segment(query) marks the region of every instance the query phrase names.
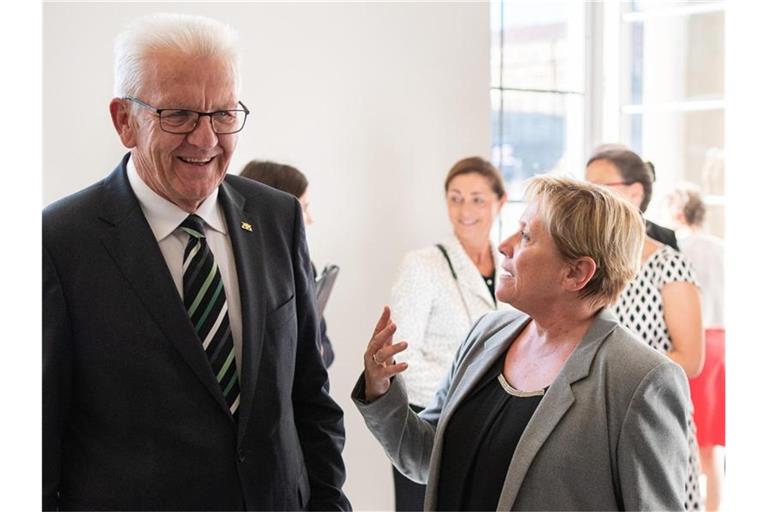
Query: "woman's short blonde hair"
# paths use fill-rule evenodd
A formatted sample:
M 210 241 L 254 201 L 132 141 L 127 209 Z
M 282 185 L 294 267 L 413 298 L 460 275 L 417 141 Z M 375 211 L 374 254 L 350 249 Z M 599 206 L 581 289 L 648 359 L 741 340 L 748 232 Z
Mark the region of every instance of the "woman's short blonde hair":
M 539 216 L 562 256 L 569 261 L 581 257 L 589 257 L 595 261 L 597 267 L 594 276 L 580 292 L 580 297 L 591 300 L 598 307 L 609 305 L 616 301 L 626 286 L 636 275 L 640 267 L 642 250 L 645 233 L 644 223 L 639 210 L 628 201 L 601 187 L 569 178 L 549 176 L 537 176 L 528 183 L 525 194 L 527 200 L 539 200 Z

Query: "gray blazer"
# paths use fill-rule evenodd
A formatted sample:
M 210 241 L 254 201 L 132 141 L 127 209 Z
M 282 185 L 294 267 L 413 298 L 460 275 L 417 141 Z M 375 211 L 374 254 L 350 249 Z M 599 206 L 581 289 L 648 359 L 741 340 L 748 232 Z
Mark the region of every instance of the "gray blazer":
M 688 450 L 686 435 L 689 394 L 687 381 L 681 368 L 663 355 L 649 348 L 619 324 L 611 312 L 603 310 L 596 317 L 592 325 L 544 396 L 523 433 L 509 466 L 497 508 L 503 510 L 683 510 Z M 502 355 L 531 317 L 514 310 L 489 313 L 477 322 L 459 349 L 452 365 L 430 405 L 418 415 L 409 410 L 407 396 L 400 377 L 395 377 L 388 393 L 371 403 L 364 402 L 364 380 L 359 379 L 352 396 L 368 427 L 382 445 L 395 466 L 413 480 L 428 483 L 424 510 L 435 510 L 445 428 L 457 406 L 494 362 Z

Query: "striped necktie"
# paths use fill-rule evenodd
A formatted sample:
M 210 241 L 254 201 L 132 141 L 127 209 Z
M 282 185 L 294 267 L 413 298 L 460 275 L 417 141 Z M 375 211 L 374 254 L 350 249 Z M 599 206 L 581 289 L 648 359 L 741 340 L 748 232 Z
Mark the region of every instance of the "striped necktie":
M 190 236 L 184 252 L 183 269 L 183 292 L 184 304 L 191 321 L 207 355 L 214 374 L 222 390 L 227 405 L 235 418 L 239 405 L 240 391 L 236 366 L 234 347 L 227 309 L 226 297 L 222 278 L 204 234 L 203 221 L 199 216 L 192 214 L 186 218 L 179 227 Z

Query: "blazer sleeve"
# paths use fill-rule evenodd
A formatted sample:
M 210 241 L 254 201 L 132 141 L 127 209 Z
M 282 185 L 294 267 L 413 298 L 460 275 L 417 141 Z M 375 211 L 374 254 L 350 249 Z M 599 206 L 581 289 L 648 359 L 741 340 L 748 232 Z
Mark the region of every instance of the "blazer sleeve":
M 43 248 L 43 296 L 42 300 L 43 338 L 42 342 L 43 368 L 42 382 L 43 400 L 42 414 L 43 424 L 42 452 L 43 456 L 42 468 L 43 486 L 42 510 L 58 510 L 58 495 L 61 477 L 61 459 L 63 430 L 67 422 L 71 393 L 72 363 L 71 330 L 65 299 L 58 275 L 48 251 Z
M 480 320 L 477 321 L 457 352 L 450 369 L 443 378 L 431 402 L 424 410 L 417 414 L 408 406 L 408 395 L 401 375 L 397 375 L 392 378 L 390 389 L 382 396 L 370 403 L 365 400 L 365 384 L 364 375 L 360 376 L 352 392 L 351 396 L 356 406 L 362 415 L 367 426 L 382 446 L 395 467 L 402 473 L 418 483 L 427 483 L 430 464 L 437 426 L 444 408 L 450 397 L 454 381 L 470 350 L 482 335 L 482 330 L 476 328 Z M 410 366 L 405 372 L 409 372 L 413 370 Z
M 310 483 L 309 510 L 351 510 L 351 506 L 342 490 L 345 477 L 345 469 L 341 454 L 345 440 L 342 411 L 328 394 L 328 376 L 319 352 L 320 323 L 316 310 L 311 266 L 299 202 L 294 201 L 293 261 L 295 282 L 297 325 L 298 330 L 296 364 L 292 395 L 295 422 Z
M 625 510 L 683 510 L 685 499 L 684 493 L 689 453 L 687 438 L 687 421 L 689 397 L 687 380 L 681 368 L 673 362 L 664 362 L 649 372 L 635 390 L 622 425 L 618 448 L 618 461 L 620 488 Z

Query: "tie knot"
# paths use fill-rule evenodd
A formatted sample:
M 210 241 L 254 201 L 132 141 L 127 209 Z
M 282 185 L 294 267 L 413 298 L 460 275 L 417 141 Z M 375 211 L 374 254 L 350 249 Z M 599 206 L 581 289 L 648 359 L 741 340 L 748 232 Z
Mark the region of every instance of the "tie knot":
M 205 238 L 204 231 L 204 221 L 198 216 L 194 214 L 191 214 L 181 223 L 180 228 L 186 232 L 191 236 L 198 239 Z

